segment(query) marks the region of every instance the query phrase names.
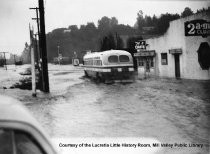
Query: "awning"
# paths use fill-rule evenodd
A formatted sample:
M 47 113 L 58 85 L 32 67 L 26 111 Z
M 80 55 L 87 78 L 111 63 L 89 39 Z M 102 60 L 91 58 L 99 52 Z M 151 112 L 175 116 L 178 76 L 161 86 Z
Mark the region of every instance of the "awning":
M 134 57 L 146 57 L 151 56 L 151 57 L 155 56 L 155 50 L 146 50 L 144 51 L 139 52 L 135 53 L 134 52 Z
M 182 54 L 182 49 L 180 48 L 176 48 L 178 49 L 169 49 L 169 53 L 172 54 Z

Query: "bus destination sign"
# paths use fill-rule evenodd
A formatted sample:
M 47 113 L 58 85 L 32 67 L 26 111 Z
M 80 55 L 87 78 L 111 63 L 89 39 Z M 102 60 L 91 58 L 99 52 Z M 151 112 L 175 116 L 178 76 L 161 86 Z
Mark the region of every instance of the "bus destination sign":
M 205 20 L 191 20 L 193 21 L 189 21 L 185 22 L 185 36 L 199 36 L 206 37 L 210 35 L 210 22 L 208 22 Z

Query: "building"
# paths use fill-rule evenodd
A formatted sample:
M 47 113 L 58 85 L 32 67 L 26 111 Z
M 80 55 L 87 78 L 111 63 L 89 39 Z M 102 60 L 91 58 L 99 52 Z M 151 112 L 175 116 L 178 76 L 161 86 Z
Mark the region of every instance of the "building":
M 197 14 L 187 17 L 172 21 L 169 26 L 167 32 L 163 35 L 158 37 L 147 39 L 145 40 L 147 45 L 145 49 L 140 49 L 140 52 L 136 53 L 135 56 L 138 60 L 138 70 L 140 75 L 146 73 L 162 77 L 177 78 L 193 79 L 208 80 L 210 79 L 210 14 L 208 11 L 203 13 Z

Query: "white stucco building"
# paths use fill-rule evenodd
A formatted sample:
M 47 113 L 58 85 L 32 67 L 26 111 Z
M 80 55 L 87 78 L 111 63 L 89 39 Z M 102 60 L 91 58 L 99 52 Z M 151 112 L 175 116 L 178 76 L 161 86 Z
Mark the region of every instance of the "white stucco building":
M 145 52 L 149 51 L 153 51 L 156 53 L 149 59 L 152 59 L 152 63 L 150 63 L 150 73 L 162 77 L 163 77 L 193 79 L 210 80 L 210 12 L 206 13 L 202 13 L 193 15 L 188 17 L 172 21 L 166 33 L 162 36 L 145 40 L 148 45 Z M 144 68 L 143 64 L 140 64 L 142 59 L 146 58 L 147 56 L 143 56 L 140 54 L 136 54 L 139 61 L 139 74 L 144 73 Z M 206 34 L 205 36 L 191 36 L 193 35 L 201 35 L 201 33 Z M 190 36 L 185 36 L 189 34 Z

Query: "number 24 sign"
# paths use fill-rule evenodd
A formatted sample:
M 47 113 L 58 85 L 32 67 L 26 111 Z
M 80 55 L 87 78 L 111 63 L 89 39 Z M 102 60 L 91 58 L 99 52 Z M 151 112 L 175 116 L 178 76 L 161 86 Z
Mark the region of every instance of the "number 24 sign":
M 202 19 L 200 20 L 194 20 L 185 22 L 185 36 L 199 36 L 206 37 L 210 35 L 210 22 L 205 21 L 207 20 L 202 20 Z

